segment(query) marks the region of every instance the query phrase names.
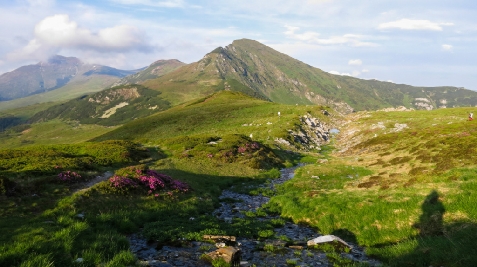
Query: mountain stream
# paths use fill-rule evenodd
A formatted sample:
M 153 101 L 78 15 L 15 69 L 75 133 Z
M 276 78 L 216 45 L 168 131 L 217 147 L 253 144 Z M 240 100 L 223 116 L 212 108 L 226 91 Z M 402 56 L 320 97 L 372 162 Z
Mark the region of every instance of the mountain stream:
M 256 239 L 237 237 L 234 248 L 241 253 L 240 263 L 233 266 L 247 267 L 255 266 L 333 266 L 333 262 L 328 259 L 327 253 L 316 249 L 307 249 L 307 241 L 322 236 L 310 227 L 290 222 L 286 222 L 284 226 L 274 229 L 275 236 L 286 236 L 295 245 L 287 246 L 285 241 L 275 238 L 260 241 Z M 180 247 L 164 246 L 160 249 L 156 249 L 156 244 L 150 244 L 139 235 L 135 234 L 129 237 L 131 250 L 141 262 L 145 266 L 169 267 L 173 266 L 184 267 L 211 266 L 211 264 L 199 259 L 202 254 L 211 252 L 218 249 L 210 243 L 193 241 L 186 247 Z M 221 206 L 213 212 L 214 216 L 227 222 L 237 217 L 241 218 L 245 217 L 244 212 L 255 210 L 268 202 L 270 198 L 260 195 L 254 196 L 236 193 L 225 189 L 219 199 L 234 199 L 239 201 L 232 203 L 222 201 Z M 353 262 L 366 263 L 370 266 L 381 266 L 380 262 L 366 256 L 363 249 L 354 244 L 348 242 L 349 252 L 341 252 L 340 256 Z M 281 177 L 261 186 L 274 190 L 275 186 L 293 178 L 296 167 L 281 169 Z M 268 252 L 262 249 L 258 249 L 260 243 L 269 244 L 280 248 L 278 252 Z M 259 220 L 270 220 L 278 217 L 272 216 L 256 218 Z M 218 242 L 217 247 L 222 246 Z

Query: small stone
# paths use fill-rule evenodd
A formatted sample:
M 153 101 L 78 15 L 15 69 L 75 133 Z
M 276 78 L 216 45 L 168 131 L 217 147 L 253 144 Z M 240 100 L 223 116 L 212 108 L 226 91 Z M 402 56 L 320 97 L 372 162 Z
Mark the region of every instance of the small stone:
M 80 263 L 84 261 L 84 259 L 82 258 L 77 258 L 75 262 L 76 262 Z
M 218 248 L 222 248 L 226 246 L 227 245 L 223 242 L 219 242 L 214 245 Z
M 307 244 L 309 246 L 315 245 L 317 244 L 326 243 L 330 242 L 337 241 L 341 243 L 346 246 L 351 247 L 350 245 L 345 242 L 345 241 L 338 237 L 333 235 L 324 235 L 326 236 L 321 236 L 314 239 L 308 241 Z

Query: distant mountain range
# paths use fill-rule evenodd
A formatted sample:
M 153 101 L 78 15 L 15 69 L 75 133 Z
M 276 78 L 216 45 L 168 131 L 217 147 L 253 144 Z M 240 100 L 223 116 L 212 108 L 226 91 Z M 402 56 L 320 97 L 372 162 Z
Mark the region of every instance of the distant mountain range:
M 245 39 L 240 39 L 223 48 L 219 47 L 206 55 L 199 61 L 187 65 L 177 60 L 159 60 L 142 70 L 118 80 L 109 89 L 88 96 L 84 95 L 61 105 L 53 106 L 35 115 L 29 122 L 37 122 L 57 118 L 107 125 L 121 124 L 190 101 L 200 99 L 222 90 L 237 91 L 259 99 L 285 104 L 316 105 L 328 106 L 344 114 L 361 110 L 376 110 L 384 108 L 403 106 L 407 108 L 426 109 L 477 105 L 477 92 L 457 87 L 417 87 L 374 80 L 365 80 L 352 77 L 331 74 L 292 58 L 256 41 Z M 48 64 L 38 64 L 27 68 L 44 68 L 40 73 L 48 73 L 47 68 L 52 74 L 56 68 L 63 73 L 50 76 L 58 77 L 55 84 L 52 78 L 43 80 L 42 88 L 55 88 L 78 76 L 84 77 L 102 74 L 120 76 L 126 72 L 102 66 L 94 66 L 88 69 L 75 58 L 56 57 Z
M 120 80 L 112 85 L 112 87 L 131 84 L 140 83 L 150 79 L 154 79 L 164 75 L 187 64 L 175 59 L 171 60 L 159 60 L 149 65 L 149 66 L 138 72 L 125 77 Z
M 461 88 L 447 86 L 443 87 L 417 87 L 374 80 L 367 80 L 346 76 L 334 75 L 311 66 L 277 51 L 256 41 L 245 39 L 235 41 L 224 48 L 220 47 L 209 53 L 197 62 L 182 67 L 155 79 L 142 80 L 135 80 L 149 88 L 161 91 L 164 98 L 173 104 L 177 104 L 221 90 L 231 90 L 240 91 L 255 97 L 285 104 L 313 104 L 329 106 L 343 113 L 347 113 L 361 110 L 374 110 L 391 107 L 403 106 L 407 108 L 424 109 L 477 105 L 477 92 Z
M 80 59 L 73 57 L 65 57 L 57 55 L 52 57 L 47 62 L 42 62 L 32 65 L 23 66 L 10 72 L 0 75 L 0 101 L 6 101 L 59 89 L 70 84 L 79 84 L 86 83 L 91 79 L 108 81 L 109 84 L 123 77 L 136 73 L 138 70 L 129 71 L 116 69 L 111 67 L 94 64 L 89 64 L 83 63 Z

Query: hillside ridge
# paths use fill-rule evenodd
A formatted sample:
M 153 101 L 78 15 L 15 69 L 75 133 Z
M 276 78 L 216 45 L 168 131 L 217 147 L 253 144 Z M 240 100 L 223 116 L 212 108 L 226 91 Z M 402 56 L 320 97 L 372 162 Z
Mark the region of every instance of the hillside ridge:
M 56 55 L 51 57 L 46 61 L 42 61 L 36 64 L 22 66 L 10 72 L 0 75 L 0 101 L 7 101 L 56 90 L 73 83 L 87 83 L 90 79 L 95 79 L 99 82 L 105 80 L 118 80 L 123 77 L 137 72 L 137 70 L 122 70 L 97 64 L 88 64 L 75 57 L 67 57 Z

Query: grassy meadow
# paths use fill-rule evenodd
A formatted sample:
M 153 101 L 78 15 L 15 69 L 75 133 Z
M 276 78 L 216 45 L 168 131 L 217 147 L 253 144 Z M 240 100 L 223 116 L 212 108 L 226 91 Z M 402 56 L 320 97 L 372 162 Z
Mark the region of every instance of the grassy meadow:
M 477 140 L 475 121 L 467 121 L 467 115 L 473 108 L 442 109 L 430 111 L 390 112 L 359 112 L 343 117 L 324 107 L 316 106 L 283 105 L 251 98 L 240 93 L 223 91 L 120 126 L 110 127 L 56 120 L 32 124 L 24 129 L 15 127 L 2 133 L 0 148 L 0 266 L 135 266 L 138 262 L 129 250 L 127 235 L 140 232 L 148 239 L 163 244 L 180 244 L 180 236 L 199 241 L 203 234 L 225 234 L 265 238 L 273 234 L 272 228 L 288 219 L 313 226 L 322 234 L 334 234 L 350 242 L 365 247 L 367 254 L 382 261 L 385 266 L 475 266 L 477 251 L 473 245 L 476 231 L 477 156 L 473 145 Z M 266 223 L 254 219 L 254 213 L 229 225 L 209 215 L 219 204 L 218 197 L 222 190 L 234 186 L 239 191 L 257 193 L 251 185 L 263 184 L 267 179 L 278 177 L 280 168 L 292 166 L 300 162 L 308 163 L 297 169 L 295 177 L 280 187 L 267 207 L 259 212 L 278 212 L 284 218 Z M 329 145 L 318 151 L 291 153 L 294 148 L 277 146 L 275 139 L 281 138 L 294 143 L 288 132 L 299 128 L 300 118 L 307 113 L 341 130 Z M 106 172 L 115 173 L 111 180 L 105 180 L 85 190 L 85 183 Z M 322 109 L 327 109 L 333 116 L 324 116 Z M 189 217 L 197 218 L 192 224 Z
M 23 131 L 4 133 L 0 178 L 0 266 L 135 266 L 136 260 L 129 250 L 129 244 L 126 236 L 144 229 L 143 234 L 152 241 L 173 242 L 183 235 L 198 240 L 203 233 L 218 233 L 262 237 L 267 237 L 274 224 L 257 222 L 252 218 L 236 221 L 232 226 L 219 221 L 209 214 L 218 206 L 218 197 L 222 190 L 234 185 L 238 188 L 263 182 L 267 179 L 279 176 L 278 168 L 295 165 L 300 159 L 299 154 L 287 152 L 272 144 L 275 137 L 286 138 L 286 131 L 298 126 L 300 116 L 310 113 L 322 117 L 321 107 L 287 106 L 252 99 L 239 93 L 223 92 L 122 126 L 110 128 L 56 120 L 33 124 Z M 149 190 L 145 188 L 136 172 L 144 173 L 152 170 L 188 186 L 186 191 L 171 185 Z M 117 187 L 108 180 L 99 183 L 87 190 L 83 190 L 84 184 L 107 171 L 114 173 L 115 181 L 133 183 L 141 186 Z M 200 218 L 200 223 L 189 223 L 189 217 Z M 32 136 L 32 142 L 26 142 L 28 136 Z
M 431 111 L 394 112 L 363 112 L 352 115 L 335 142 L 336 149 L 328 157 L 328 162 L 311 164 L 299 169 L 294 179 L 283 185 L 278 196 L 272 198 L 270 206 L 287 218 L 312 225 L 324 234 L 333 234 L 365 247 L 368 254 L 381 260 L 389 266 L 474 266 L 477 262 L 477 250 L 473 244 L 477 227 L 477 201 L 475 197 L 477 186 L 477 155 L 473 146 L 477 140 L 475 121 L 467 121 L 467 115 L 473 108 L 456 108 Z

